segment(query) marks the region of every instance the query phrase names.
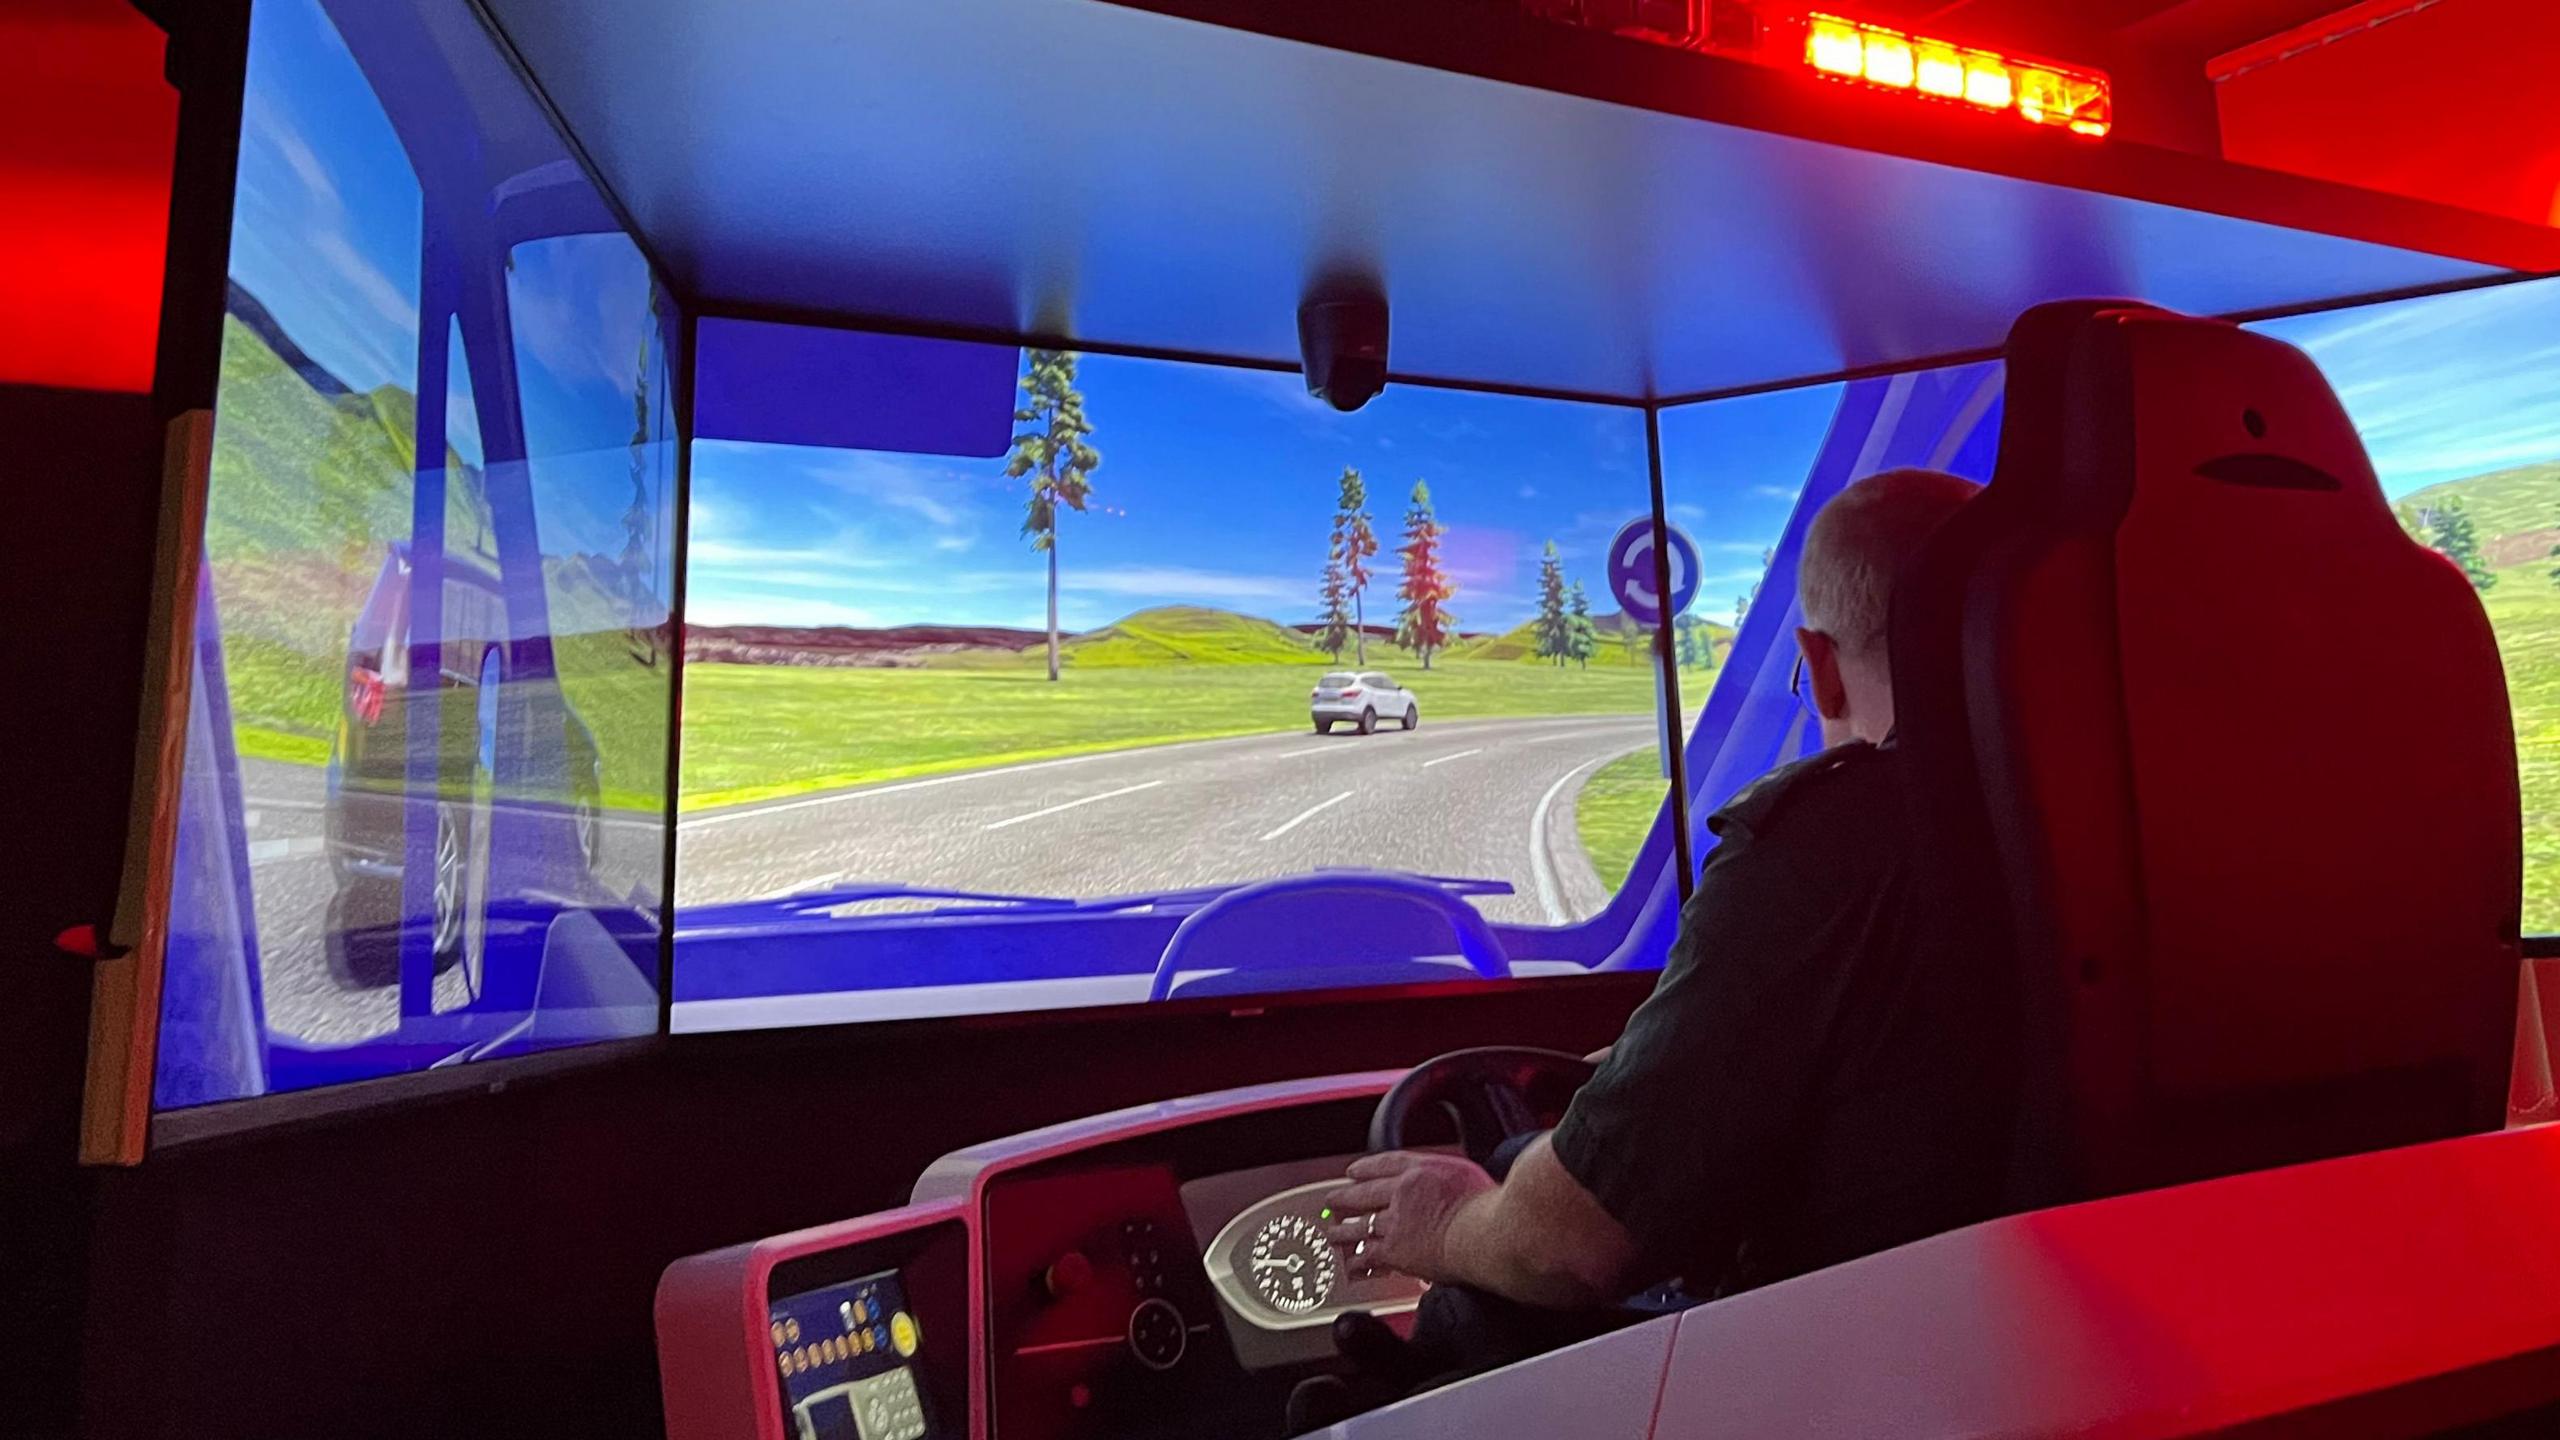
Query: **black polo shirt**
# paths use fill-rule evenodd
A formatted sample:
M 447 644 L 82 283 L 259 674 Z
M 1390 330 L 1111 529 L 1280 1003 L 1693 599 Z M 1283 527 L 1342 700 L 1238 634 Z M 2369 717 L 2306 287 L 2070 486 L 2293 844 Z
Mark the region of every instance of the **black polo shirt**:
M 1682 914 L 1679 934 L 1655 989 L 1552 1135 L 1556 1157 L 1636 1239 L 1645 1283 L 1678 1275 L 1698 1297 L 1746 1289 L 1996 1215 L 2010 1124 L 2010 966 L 1988 927 L 1910 852 L 1903 755 L 1888 743 L 1846 745 L 1770 773 L 1709 819 L 1719 839 Z

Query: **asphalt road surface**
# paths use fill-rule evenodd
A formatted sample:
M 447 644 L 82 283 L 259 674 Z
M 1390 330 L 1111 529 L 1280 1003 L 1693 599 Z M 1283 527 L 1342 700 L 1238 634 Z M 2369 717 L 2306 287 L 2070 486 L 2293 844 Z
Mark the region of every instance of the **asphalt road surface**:
M 325 931 L 334 878 L 323 844 L 325 780 L 322 767 L 244 758 L 241 763 L 246 828 L 265 1000 L 270 1028 L 314 1043 L 348 1044 L 396 1030 L 400 1002 L 396 981 L 365 986 L 337 973 L 328 960 Z M 611 811 L 605 818 L 600 879 L 616 894 L 655 894 L 663 881 L 659 818 Z M 468 1000 L 464 976 L 458 965 L 437 977 L 435 1007 L 453 1009 Z
M 1580 846 L 1573 806 L 1583 780 L 1608 760 L 1653 743 L 1650 716 L 1454 721 L 1367 736 L 1302 732 L 1170 745 L 890 782 L 687 816 L 679 827 L 679 904 L 770 897 L 819 886 L 873 880 L 937 887 L 1088 897 L 1264 879 L 1326 866 L 1366 866 L 1512 882 L 1516 893 L 1477 901 L 1493 920 L 1557 925 L 1593 915 L 1609 898 Z M 345 1044 L 392 1032 L 399 1022 L 397 983 L 361 984 L 331 966 L 324 935 L 334 880 L 323 845 L 324 774 L 319 767 L 243 760 L 246 822 L 266 1004 L 272 1028 L 314 1043 Z M 660 880 L 659 822 L 616 812 L 606 817 L 603 881 L 615 894 L 653 894 Z M 465 1001 L 459 967 L 438 977 L 437 1009 Z
M 1641 715 L 1429 722 L 1412 732 L 1298 732 L 1154 747 L 878 784 L 686 816 L 678 825 L 678 905 L 774 897 L 821 886 L 877 881 L 1022 894 L 1091 897 L 1258 880 L 1330 866 L 1370 866 L 1425 874 L 1511 881 L 1516 893 L 1477 901 L 1489 919 L 1561 925 L 1597 913 L 1609 896 L 1582 852 L 1572 807 L 1583 780 L 1606 761 L 1653 743 L 1656 721 Z

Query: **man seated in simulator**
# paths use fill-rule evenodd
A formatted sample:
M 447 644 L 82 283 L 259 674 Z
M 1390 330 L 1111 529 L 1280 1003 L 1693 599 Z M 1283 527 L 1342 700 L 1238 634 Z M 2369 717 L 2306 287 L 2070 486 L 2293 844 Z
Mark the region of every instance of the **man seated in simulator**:
M 1433 1289 L 1418 1319 L 1404 1381 L 1480 1368 L 1608 1328 L 1626 1313 L 1595 1310 L 1670 1279 L 1698 1300 L 1765 1284 L 1994 1216 L 2008 1132 L 2006 1028 L 1997 1017 L 2007 964 L 1959 905 L 1927 884 L 1906 837 L 1906 766 L 1894 743 L 1894 699 L 1886 646 L 1887 607 L 1897 570 L 1977 486 L 1944 473 L 1901 469 L 1848 486 L 1812 522 L 1801 563 L 1800 687 L 1808 685 L 1828 749 L 1751 784 L 1708 820 L 1720 842 L 1708 857 L 1659 981 L 1555 1129 L 1522 1150 L 1502 1181 L 1455 1154 L 1398 1152 L 1362 1157 L 1333 1198 L 1332 1238 L 1362 1267 L 1390 1268 L 1475 1294 Z

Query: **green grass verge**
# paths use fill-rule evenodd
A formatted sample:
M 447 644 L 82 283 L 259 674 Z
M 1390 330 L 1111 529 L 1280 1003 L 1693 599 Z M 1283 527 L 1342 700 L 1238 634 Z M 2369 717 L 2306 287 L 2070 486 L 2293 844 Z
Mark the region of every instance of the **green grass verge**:
M 1622 888 L 1644 840 L 1662 806 L 1667 787 L 1655 747 L 1649 745 L 1602 765 L 1588 777 L 1576 801 L 1576 821 L 1579 840 L 1596 873 L 1611 894 Z
M 2498 572 L 2498 582 L 2482 596 L 2501 646 L 2514 715 L 2522 806 L 2524 852 L 2523 931 L 2528 934 L 2560 933 L 2560 590 L 2547 575 L 2552 562 L 2539 559 Z
M 1318 656 L 1305 663 L 1071 669 L 1054 685 L 1037 669 L 825 669 L 696 663 L 686 669 L 682 809 L 694 810 L 856 784 L 1187 740 L 1309 729 L 1308 690 L 1328 666 Z M 1450 661 L 1399 675 L 1418 697 L 1425 723 L 1465 718 L 1649 713 L 1654 705 L 1651 675 L 1639 669 L 1560 669 L 1514 663 Z

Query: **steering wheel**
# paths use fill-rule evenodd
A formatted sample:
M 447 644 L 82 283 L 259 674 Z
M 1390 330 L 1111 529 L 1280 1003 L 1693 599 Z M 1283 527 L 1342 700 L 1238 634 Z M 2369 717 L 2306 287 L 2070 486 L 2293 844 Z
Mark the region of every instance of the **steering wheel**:
M 1485 1047 L 1452 1051 L 1422 1063 L 1400 1079 L 1379 1099 L 1366 1138 L 1371 1153 L 1409 1148 L 1417 1117 L 1443 1113 L 1454 1119 L 1465 1154 L 1488 1168 L 1505 1142 L 1543 1130 L 1597 1070 L 1587 1059 L 1563 1052 L 1531 1047 Z

